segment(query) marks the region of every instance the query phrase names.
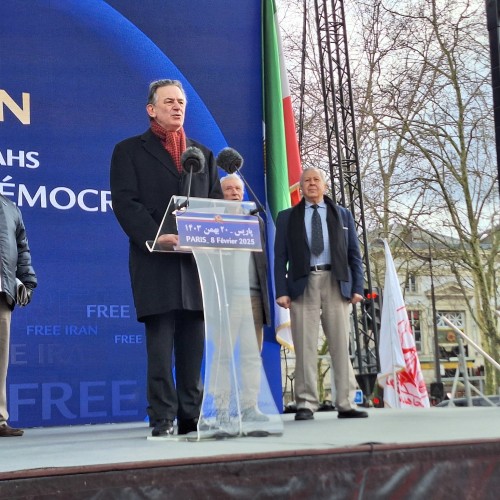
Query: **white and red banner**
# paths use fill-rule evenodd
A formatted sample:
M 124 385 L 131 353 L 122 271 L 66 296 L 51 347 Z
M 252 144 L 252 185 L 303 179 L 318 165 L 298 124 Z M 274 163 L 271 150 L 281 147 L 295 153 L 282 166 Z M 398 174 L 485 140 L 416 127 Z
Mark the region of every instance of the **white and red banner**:
M 384 240 L 386 263 L 386 269 L 381 322 L 379 349 L 381 371 L 378 375 L 378 381 L 384 390 L 384 402 L 386 407 L 395 408 L 421 407 L 426 408 L 430 406 L 427 390 L 421 369 L 414 338 L 390 249 L 388 243 Z

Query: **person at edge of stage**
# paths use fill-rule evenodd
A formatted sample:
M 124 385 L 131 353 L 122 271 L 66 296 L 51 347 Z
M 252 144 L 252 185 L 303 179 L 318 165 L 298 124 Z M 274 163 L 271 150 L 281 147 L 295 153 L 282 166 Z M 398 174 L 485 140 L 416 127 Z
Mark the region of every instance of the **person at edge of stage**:
M 11 200 L 0 194 L 0 254 L 1 258 L 0 275 L 0 437 L 16 437 L 24 435 L 23 429 L 11 427 L 8 423 L 9 415 L 7 408 L 7 375 L 9 359 L 11 316 L 15 305 L 25 306 L 31 301 L 33 290 L 37 285 L 37 280 L 35 272 L 32 266 L 31 254 L 22 215 L 18 207 Z
M 181 155 L 189 147 L 198 148 L 204 156 L 205 168 L 191 178 L 190 196 L 204 198 L 223 198 L 213 153 L 204 145 L 187 137 L 183 129 L 187 100 L 181 81 L 165 79 L 152 82 L 149 87 L 146 110 L 150 120 L 150 128 L 143 134 L 123 140 L 115 146 L 111 161 L 110 180 L 113 211 L 130 242 L 129 265 L 134 302 L 138 321 L 145 324 L 147 354 L 147 383 L 148 413 L 153 436 L 173 435 L 174 431 L 174 420 L 177 419 L 177 433 L 183 435 L 197 430 L 203 394 L 201 368 L 204 349 L 204 317 L 200 282 L 196 263 L 192 254 L 177 252 L 149 252 L 146 242 L 155 238 L 171 197 L 175 195 L 186 196 L 189 184 L 188 175 L 183 174 Z M 174 226 L 171 232 L 160 236 L 157 243 L 173 250 L 178 243 L 178 237 Z M 175 381 L 173 374 L 175 358 Z
M 270 305 L 267 272 L 268 267 L 265 249 L 261 252 L 252 252 L 249 262 L 249 273 L 250 295 L 252 310 L 252 315 L 259 354 L 262 350 L 263 342 L 263 325 L 270 325 Z M 243 419 L 249 421 L 268 420 L 258 409 L 257 401 L 260 384 L 261 370 L 260 357 L 256 357 L 251 351 L 254 344 L 250 339 L 241 339 L 242 351 L 248 353 L 241 355 L 242 386 Z M 244 196 L 244 184 L 240 176 L 233 173 L 225 176 L 220 179 L 224 199 L 231 201 L 242 201 Z M 259 216 L 261 242 L 265 248 L 264 222 Z M 234 318 L 235 324 L 241 324 L 237 329 L 245 331 L 241 322 L 247 320 L 242 316 Z M 237 316 L 241 313 L 236 311 Z
M 349 355 L 349 317 L 351 305 L 358 303 L 363 299 L 363 275 L 362 262 L 354 220 L 350 211 L 338 205 L 326 195 L 327 187 L 324 173 L 318 168 L 307 168 L 302 173 L 300 182 L 303 198 L 296 206 L 279 212 L 276 222 L 275 251 L 275 275 L 276 301 L 279 306 L 290 310 L 292 337 L 296 356 L 295 377 L 295 397 L 297 408 L 295 420 L 312 420 L 319 405 L 317 387 L 317 350 L 320 320 L 326 337 L 333 366 L 336 391 L 335 406 L 338 412 L 338 418 L 366 418 L 368 412 L 357 410 L 350 397 L 352 364 Z

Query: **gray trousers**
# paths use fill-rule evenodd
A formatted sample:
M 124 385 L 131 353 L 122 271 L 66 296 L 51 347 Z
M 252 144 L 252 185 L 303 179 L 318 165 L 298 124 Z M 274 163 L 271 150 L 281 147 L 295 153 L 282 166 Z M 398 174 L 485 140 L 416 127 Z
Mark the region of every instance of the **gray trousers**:
M 336 390 L 336 398 L 335 405 L 338 411 L 347 411 L 354 408 L 354 404 L 350 400 L 350 392 L 353 376 L 352 365 L 349 356 L 349 317 L 351 305 L 341 294 L 338 282 L 331 279 L 330 271 L 312 271 L 309 276 L 307 285 L 303 295 L 292 301 L 290 309 L 291 317 L 291 329 L 296 357 L 295 376 L 295 397 L 297 408 L 306 408 L 316 411 L 319 406 L 317 384 L 317 370 L 319 325 L 321 321 L 332 360 Z
M 7 409 L 7 398 L 6 383 L 9 360 L 10 333 L 11 317 L 12 312 L 6 301 L 5 295 L 0 292 L 0 425 L 4 425 L 7 421 L 9 417 Z

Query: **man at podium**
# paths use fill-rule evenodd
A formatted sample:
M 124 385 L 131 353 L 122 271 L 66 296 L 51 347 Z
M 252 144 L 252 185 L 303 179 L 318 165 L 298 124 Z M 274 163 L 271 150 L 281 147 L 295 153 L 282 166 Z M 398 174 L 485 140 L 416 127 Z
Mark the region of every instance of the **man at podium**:
M 148 250 L 146 242 L 155 238 L 171 197 L 175 195 L 186 195 L 190 185 L 190 196 L 202 198 L 223 198 L 213 153 L 206 146 L 186 137 L 183 127 L 187 100 L 182 84 L 178 81 L 165 79 L 152 82 L 149 87 L 146 109 L 151 125 L 143 134 L 126 139 L 116 145 L 112 157 L 110 175 L 112 201 L 114 212 L 130 243 L 129 268 L 137 319 L 145 324 L 147 352 L 147 383 L 148 413 L 153 427 L 152 436 L 162 436 L 174 434 L 173 422 L 177 418 L 178 434 L 186 434 L 196 430 L 202 399 L 201 367 L 204 349 L 204 320 L 200 282 L 194 257 L 188 253 L 155 253 Z M 189 147 L 197 148 L 204 158 L 205 167 L 191 178 L 183 172 L 182 153 Z M 171 233 L 161 235 L 163 244 L 173 248 L 178 242 L 174 222 Z M 172 353 L 175 359 L 175 381 L 173 376 Z

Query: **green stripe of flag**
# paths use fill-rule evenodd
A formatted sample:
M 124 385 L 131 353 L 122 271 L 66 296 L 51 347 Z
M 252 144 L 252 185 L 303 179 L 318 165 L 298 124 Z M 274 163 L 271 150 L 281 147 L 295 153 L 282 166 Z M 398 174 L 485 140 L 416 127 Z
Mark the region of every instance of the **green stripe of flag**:
M 276 22 L 276 6 L 274 0 L 262 0 L 262 8 L 263 24 L 262 37 L 264 114 L 265 140 L 265 167 L 267 198 L 273 220 L 275 220 L 278 212 L 291 206 L 289 189 L 283 105 L 278 38 L 279 34 Z

